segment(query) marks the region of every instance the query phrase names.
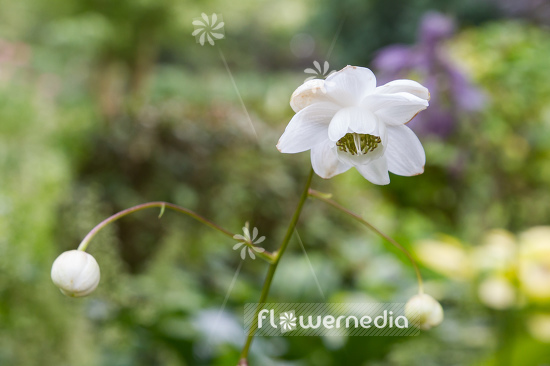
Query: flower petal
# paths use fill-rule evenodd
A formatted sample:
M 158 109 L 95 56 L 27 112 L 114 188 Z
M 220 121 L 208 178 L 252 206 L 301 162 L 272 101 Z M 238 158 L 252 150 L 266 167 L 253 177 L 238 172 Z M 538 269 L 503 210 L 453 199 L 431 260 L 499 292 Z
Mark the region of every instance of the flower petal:
M 248 227 L 246 226 L 242 228 L 245 238 L 247 242 L 250 242 L 251 237 L 250 236 L 250 232 Z
M 390 183 L 388 171 L 388 167 L 387 162 L 385 156 L 383 156 L 365 165 L 356 165 L 355 167 L 359 172 L 362 176 L 372 183 L 379 185 L 386 185 Z
M 384 85 L 377 87 L 374 92 L 376 94 L 392 94 L 404 92 L 409 93 L 422 99 L 430 101 L 430 94 L 428 89 L 419 83 L 412 80 L 402 79 L 392 81 Z
M 312 166 L 316 174 L 325 179 L 329 179 L 350 169 L 351 165 L 340 161 L 337 156 L 336 146 L 332 146 L 331 142 L 327 140 L 323 143 L 317 145 L 311 149 L 311 158 Z
M 407 123 L 421 111 L 427 108 L 428 104 L 426 100 L 420 98 L 409 93 L 403 93 L 388 94 L 373 94 L 369 96 L 363 101 L 363 105 L 375 113 L 378 118 L 383 122 L 389 125 L 399 125 Z
M 325 87 L 329 96 L 343 106 L 350 106 L 355 105 L 363 100 L 368 95 L 374 91 L 376 86 L 376 80 L 375 76 L 370 69 L 361 67 L 351 66 L 347 66 L 341 70 L 330 75 L 325 81 Z
M 286 128 L 277 145 L 278 150 L 284 153 L 296 153 L 308 150 L 327 139 L 327 131 L 332 118 L 339 108 L 336 104 L 330 103 L 315 103 L 299 111 L 292 119 Z
M 291 97 L 290 104 L 292 108 L 296 113 L 308 106 L 315 103 L 320 102 L 333 101 L 328 96 L 324 87 L 325 80 L 319 79 L 310 79 L 303 84 L 294 91 Z M 306 69 L 306 71 L 311 70 L 313 74 L 318 75 L 315 71 L 311 69 Z
M 253 229 L 252 238 L 251 238 L 253 242 L 255 240 L 258 234 L 258 230 L 255 226 Z
M 424 150 L 419 140 L 412 130 L 406 126 L 402 125 L 398 126 L 387 126 L 388 140 L 388 145 L 385 154 L 387 158 L 389 171 L 397 175 L 408 176 L 418 175 L 423 173 L 426 159 Z
M 241 243 L 238 243 L 233 246 L 233 250 L 237 250 L 238 249 L 243 245 L 245 244 L 243 242 L 239 242 Z
M 255 240 L 253 244 L 257 245 L 258 244 L 263 242 L 263 240 L 264 242 L 266 238 L 265 236 L 261 236 L 261 237 L 256 240 Z
M 353 132 L 361 134 L 369 134 L 373 132 L 376 128 L 378 123 L 378 118 L 372 112 L 365 108 L 355 107 L 350 108 L 345 109 L 349 119 L 349 129 Z M 336 114 L 338 114 L 345 110 L 343 109 Z
M 243 260 L 247 259 L 246 258 L 246 253 L 247 247 L 245 247 L 247 246 L 243 247 L 241 251 L 241 255 L 240 255 Z
M 328 127 L 328 136 L 331 141 L 335 142 L 342 138 L 348 131 L 350 121 L 356 113 L 349 111 L 353 108 L 345 108 L 337 111 L 332 118 Z

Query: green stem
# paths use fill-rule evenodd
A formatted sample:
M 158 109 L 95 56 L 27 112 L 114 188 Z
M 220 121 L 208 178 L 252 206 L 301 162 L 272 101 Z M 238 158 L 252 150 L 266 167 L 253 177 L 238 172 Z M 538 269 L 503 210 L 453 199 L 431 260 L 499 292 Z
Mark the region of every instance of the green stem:
M 334 201 L 328 198 L 327 199 L 327 195 L 309 188 L 309 195 L 335 208 L 353 218 L 358 221 L 383 238 L 389 242 L 405 254 L 412 264 L 416 273 L 419 289 L 419 293 L 421 294 L 424 292 L 423 287 L 423 281 L 419 269 L 410 252 L 406 249 L 400 244 L 390 237 L 375 227 L 360 216 L 345 208 Z
M 309 190 L 313 176 L 313 170 L 311 169 L 301 196 L 288 228 L 286 234 L 278 251 L 274 253 L 275 257 L 274 261 L 270 266 L 265 280 L 262 289 L 253 324 L 248 334 L 246 342 L 241 353 L 241 359 L 238 365 L 247 365 L 248 352 L 253 340 L 254 335 L 257 329 L 257 319 L 261 304 L 265 303 L 271 287 L 272 281 L 278 265 L 284 253 L 287 248 L 296 226 L 301 214 L 302 209 L 306 200 L 307 200 Z
M 133 213 L 150 208 L 161 208 L 161 213 L 159 217 L 163 214 L 165 208 L 185 214 L 235 240 L 239 240 L 234 238 L 235 234 L 223 228 L 203 217 L 193 211 L 177 205 L 166 202 L 156 201 L 137 205 L 119 212 L 104 220 L 92 229 L 86 236 L 79 245 L 78 250 L 85 251 L 89 244 L 96 234 L 109 224 L 121 218 Z M 266 251 L 262 253 L 254 253 L 268 262 L 273 263 L 276 257 L 275 255 Z

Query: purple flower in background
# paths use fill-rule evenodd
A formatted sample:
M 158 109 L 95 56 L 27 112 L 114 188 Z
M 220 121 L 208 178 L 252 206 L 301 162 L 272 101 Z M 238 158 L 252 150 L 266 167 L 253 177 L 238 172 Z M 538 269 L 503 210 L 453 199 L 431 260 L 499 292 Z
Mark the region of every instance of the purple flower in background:
M 409 126 L 419 133 L 436 135 L 442 137 L 447 137 L 453 132 L 457 115 L 463 112 L 472 112 L 480 110 L 484 106 L 485 98 L 483 93 L 470 82 L 466 74 L 455 64 L 448 59 L 442 44 L 453 35 L 455 30 L 455 25 L 452 19 L 437 12 L 427 12 L 422 19 L 419 31 L 417 44 L 410 46 L 397 44 L 386 47 L 379 51 L 373 62 L 375 67 L 379 70 L 383 82 L 398 78 L 405 78 L 411 73 L 419 74 L 420 80 L 431 92 L 430 108 L 410 122 Z

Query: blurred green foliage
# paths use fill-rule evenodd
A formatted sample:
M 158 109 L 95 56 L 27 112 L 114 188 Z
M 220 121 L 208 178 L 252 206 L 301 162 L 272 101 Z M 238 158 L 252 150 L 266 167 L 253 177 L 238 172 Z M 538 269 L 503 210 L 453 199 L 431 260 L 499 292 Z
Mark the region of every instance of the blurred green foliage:
M 240 261 L 229 240 L 187 218 L 168 211 L 159 221 L 155 211 L 141 212 L 115 223 L 93 240 L 89 249 L 101 265 L 102 281 L 93 296 L 77 300 L 63 297 L 50 281 L 49 269 L 57 254 L 75 248 L 91 227 L 115 212 L 146 201 L 166 200 L 188 207 L 237 233 L 247 220 L 267 237 L 265 248 L 275 250 L 284 233 L 310 163 L 308 154 L 280 155 L 274 145 L 293 114 L 287 103 L 291 92 L 306 78 L 300 70 L 327 54 L 341 23 L 343 27 L 333 50 L 334 68 L 350 63 L 367 65 L 375 49 L 393 42 L 412 42 L 420 15 L 434 7 L 452 13 L 465 27 L 448 45 L 448 49 L 490 98 L 485 110 L 478 115 L 461 115 L 459 130 L 449 140 L 422 139 L 427 153 L 426 173 L 414 178 L 392 176 L 390 186 L 375 187 L 353 171 L 326 181 L 316 178 L 313 184 L 413 249 L 415 242 L 444 233 L 462 240 L 464 248 L 479 245 L 488 229 L 505 228 L 515 233 L 548 222 L 550 170 L 550 71 L 546 65 L 550 50 L 550 36 L 546 30 L 521 22 L 504 21 L 482 22 L 500 17 L 494 3 L 415 1 L 282 1 L 278 2 L 120 1 L 0 1 L 0 172 L 0 365 L 234 365 L 244 338 L 241 327 L 243 303 L 257 301 L 267 265 L 259 261 L 244 262 L 217 329 L 211 330 Z M 415 338 L 267 338 L 254 341 L 251 365 L 539 365 L 550 360 L 546 345 L 524 328 L 532 308 L 490 309 L 477 299 L 475 280 L 450 278 L 426 266 L 422 268 L 429 289 L 445 306 L 446 320 L 439 328 Z M 284 302 L 406 301 L 415 291 L 414 272 L 402 254 L 338 213 L 315 201 L 307 202 L 298 230 L 325 294 L 319 293 L 298 242 L 293 240 L 275 278 L 270 300 Z M 200 47 L 192 36 L 192 20 L 203 12 L 223 14 L 227 37 L 214 47 Z M 316 40 L 313 54 L 302 59 L 292 55 L 289 44 L 296 33 L 308 33 Z M 259 137 L 256 141 L 216 47 L 224 53 Z M 544 302 L 535 311 L 546 311 Z

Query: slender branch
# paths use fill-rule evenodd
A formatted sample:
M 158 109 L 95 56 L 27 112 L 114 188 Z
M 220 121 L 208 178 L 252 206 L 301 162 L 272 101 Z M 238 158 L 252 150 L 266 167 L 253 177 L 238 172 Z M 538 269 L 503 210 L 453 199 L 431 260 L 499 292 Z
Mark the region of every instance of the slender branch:
M 287 248 L 296 226 L 301 214 L 302 209 L 306 200 L 307 200 L 309 190 L 313 176 L 313 170 L 311 169 L 303 191 L 284 238 L 278 251 L 274 253 L 275 257 L 274 262 L 270 265 L 261 293 L 259 302 L 255 314 L 254 320 L 250 330 L 249 331 L 246 342 L 241 353 L 241 360 L 239 361 L 239 365 L 247 365 L 248 352 L 253 340 L 254 335 L 257 329 L 257 319 L 261 304 L 265 303 L 271 287 L 272 281 L 278 265 L 283 255 Z
M 419 293 L 422 294 L 423 292 L 423 281 L 418 267 L 412 256 L 409 251 L 396 241 L 375 227 L 360 216 L 345 208 L 336 202 L 327 197 L 327 195 L 313 189 L 309 189 L 309 195 L 329 205 L 350 216 L 361 223 L 380 236 L 389 242 L 405 254 L 412 264 L 414 268 L 417 277 L 419 289 Z
M 109 224 L 121 218 L 133 213 L 150 208 L 161 208 L 160 218 L 166 208 L 185 214 L 235 240 L 240 240 L 235 238 L 234 239 L 235 234 L 210 221 L 191 210 L 185 208 L 168 202 L 156 201 L 137 205 L 119 212 L 104 220 L 92 229 L 86 236 L 79 245 L 78 250 L 86 251 L 89 244 L 96 234 Z M 255 254 L 270 263 L 273 263 L 277 256 L 269 252 L 266 251 L 262 253 L 257 253 Z

